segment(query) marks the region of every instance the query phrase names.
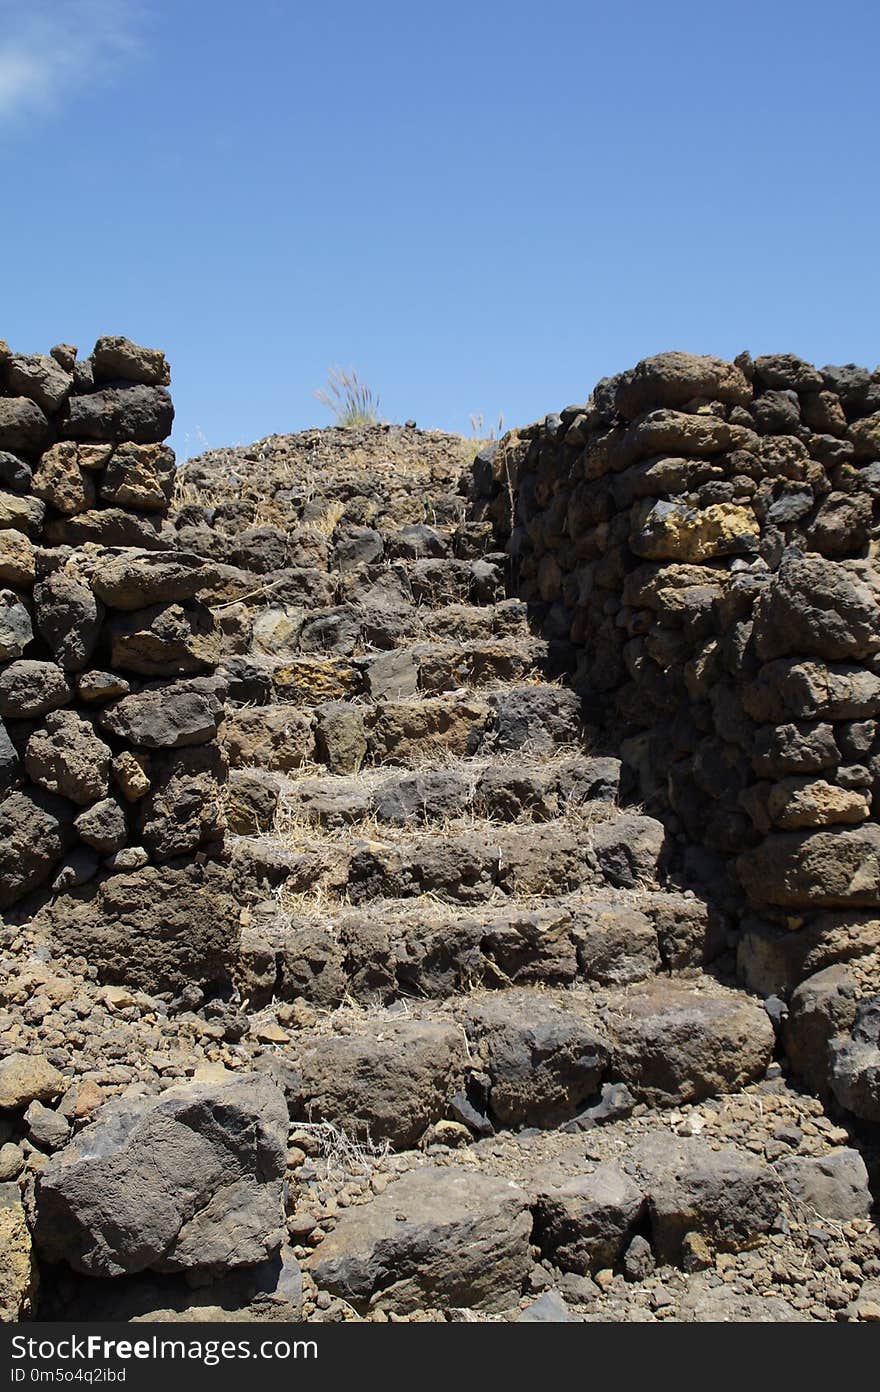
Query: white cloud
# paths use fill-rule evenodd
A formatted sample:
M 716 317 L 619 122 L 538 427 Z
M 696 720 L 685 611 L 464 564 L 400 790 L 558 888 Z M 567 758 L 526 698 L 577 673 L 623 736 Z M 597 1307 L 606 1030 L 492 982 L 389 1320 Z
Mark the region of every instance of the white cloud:
M 143 12 L 139 0 L 29 0 L 25 6 L 18 0 L 0 0 L 0 124 L 29 113 L 55 108 L 77 89 L 104 81 L 138 49 Z

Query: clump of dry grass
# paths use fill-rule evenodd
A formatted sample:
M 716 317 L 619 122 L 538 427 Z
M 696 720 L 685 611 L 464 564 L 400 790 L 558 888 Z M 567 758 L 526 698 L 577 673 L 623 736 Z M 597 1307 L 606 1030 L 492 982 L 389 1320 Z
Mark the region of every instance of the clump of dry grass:
M 329 410 L 338 426 L 348 428 L 375 425 L 379 423 L 379 399 L 353 368 L 345 370 L 336 365 L 329 372 L 326 381 L 326 386 L 318 389 L 314 393 L 318 401 Z

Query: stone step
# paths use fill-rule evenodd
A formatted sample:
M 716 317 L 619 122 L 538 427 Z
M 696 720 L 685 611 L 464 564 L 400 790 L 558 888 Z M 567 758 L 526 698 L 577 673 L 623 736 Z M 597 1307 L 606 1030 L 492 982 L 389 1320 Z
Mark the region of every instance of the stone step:
M 512 898 L 465 909 L 430 898 L 376 899 L 356 907 L 327 901 L 265 899 L 247 908 L 239 971 L 240 990 L 253 1007 L 262 1007 L 273 998 L 289 1002 L 301 1000 L 327 1011 L 352 1000 L 368 1008 L 408 998 L 441 1000 L 477 987 L 564 986 L 580 981 L 616 987 L 648 979 L 658 972 L 695 973 L 723 947 L 724 920 L 694 895 L 668 891 L 623 890 L 604 887 L 529 903 Z
M 465 689 L 476 690 L 513 683 L 540 682 L 546 677 L 551 661 L 547 643 L 538 638 L 487 638 L 462 642 L 424 640 L 399 645 L 393 649 L 348 657 L 293 653 L 274 657 L 258 655 L 247 659 L 233 658 L 220 669 L 229 681 L 231 700 L 244 703 L 283 703 L 311 707 L 329 699 L 344 700 L 363 698 L 374 701 L 407 699 L 421 692 L 428 695 Z
M 362 826 L 365 822 L 412 827 L 472 817 L 503 823 L 515 821 L 545 821 L 590 802 L 615 803 L 619 794 L 620 760 L 566 753 L 538 762 L 513 758 L 459 760 L 441 768 L 414 773 L 369 769 L 357 775 L 311 774 L 296 778 L 261 770 L 232 770 L 228 787 L 227 822 L 233 834 L 250 835 L 274 829 L 280 818 L 288 834 L 298 825 L 336 829 Z
M 484 753 L 550 755 L 563 747 L 576 745 L 581 732 L 580 699 L 573 691 L 549 683 L 511 685 L 483 693 L 453 692 L 395 700 L 359 701 L 329 700 L 309 710 L 291 702 L 227 710 L 220 733 L 231 768 L 255 767 L 286 773 L 311 762 L 323 763 L 336 773 L 354 773 L 365 765 L 387 764 L 404 767 Z
M 369 837 L 350 832 L 308 835 L 307 829 L 294 825 L 290 832 L 232 839 L 232 854 L 245 881 L 299 894 L 313 892 L 358 904 L 381 898 L 433 897 L 452 904 L 478 904 L 510 896 L 538 899 L 569 893 L 582 886 L 656 887 L 668 851 L 663 826 L 649 817 L 616 813 L 608 803 L 588 803 L 551 821 L 503 825 L 482 821 L 449 823 L 441 836 L 434 827 L 415 831 L 379 826 Z
M 668 1107 L 737 1091 L 763 1075 L 773 1056 L 774 1032 L 768 1015 L 754 998 L 703 977 L 695 982 L 658 978 L 622 987 L 596 989 L 580 984 L 565 989 L 522 986 L 496 990 L 474 990 L 444 1001 L 408 1002 L 404 1010 L 376 1008 L 366 1013 L 344 1007 L 295 1032 L 284 1050 L 290 1084 L 288 1101 L 295 1118 L 334 1125 L 350 1137 L 403 1149 L 416 1145 L 430 1126 L 456 1120 L 477 1136 L 495 1130 L 575 1124 L 579 1114 L 589 1127 L 604 1084 L 617 1084 L 617 1106 Z

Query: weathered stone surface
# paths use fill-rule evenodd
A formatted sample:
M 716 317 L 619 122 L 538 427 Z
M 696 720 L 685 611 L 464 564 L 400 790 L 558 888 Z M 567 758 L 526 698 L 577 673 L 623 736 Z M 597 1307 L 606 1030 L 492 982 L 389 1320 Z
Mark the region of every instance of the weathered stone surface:
M 737 861 L 737 872 L 749 901 L 756 906 L 767 904 L 785 908 L 822 908 L 872 906 L 880 905 L 880 828 L 873 822 L 852 829 L 812 832 L 781 832 L 770 835 L 756 848 L 740 856 Z
M 702 510 L 692 508 L 678 502 L 655 502 L 648 500 L 633 510 L 633 527 L 629 542 L 635 553 L 648 559 L 677 561 L 689 563 L 705 561 L 718 556 L 734 555 L 756 551 L 761 528 L 751 510 L 729 503 L 713 504 Z
M 103 605 L 97 600 L 91 589 L 74 575 L 61 570 L 53 573 L 35 586 L 34 595 L 36 620 L 40 633 L 51 649 L 58 665 L 68 672 L 79 672 L 87 665 L 96 648 L 104 615 Z
M 108 790 L 111 750 L 96 734 L 91 723 L 71 710 L 52 711 L 46 716 L 42 727 L 34 732 L 28 741 L 25 754 L 25 766 L 31 779 L 49 792 L 59 794 L 80 806 L 85 806 L 105 796 Z
M 603 876 L 614 886 L 625 888 L 644 887 L 655 883 L 667 849 L 664 826 L 653 818 L 630 814 L 625 814 L 597 825 L 592 834 L 593 850 Z
M 165 387 L 140 385 L 115 385 L 84 395 L 71 397 L 59 425 L 61 435 L 67 439 L 119 443 L 129 441 L 141 444 L 162 442 L 171 432 L 174 416 L 171 399 Z
M 333 1122 L 348 1134 L 378 1142 L 387 1140 L 400 1149 L 414 1145 L 429 1125 L 443 1117 L 448 1097 L 455 1091 L 462 1060 L 462 1035 L 453 1025 L 418 1021 L 388 1022 L 371 1034 L 336 1035 L 321 1040 L 301 1053 L 299 1061 L 302 1074 L 302 1113 L 308 1120 Z
M 0 1110 L 22 1110 L 34 1101 L 47 1102 L 59 1096 L 67 1086 L 64 1076 L 42 1055 L 17 1053 L 8 1055 L 0 1061 Z
M 551 754 L 557 746 L 576 742 L 580 731 L 580 701 L 575 693 L 564 688 L 529 686 L 510 688 L 491 695 L 488 700 L 495 714 L 488 738 L 492 748 L 502 752 L 525 750 L 538 754 Z
M 174 454 L 166 445 L 154 444 L 139 445 L 126 443 L 115 449 L 101 478 L 98 491 L 102 499 L 117 507 L 148 511 L 165 511 L 171 502 L 176 468 Z
M 718 358 L 673 351 L 658 354 L 643 360 L 633 369 L 618 378 L 614 398 L 615 408 L 625 419 L 632 420 L 644 411 L 661 407 L 680 407 L 697 398 L 743 406 L 748 405 L 752 397 L 751 385 L 737 365 Z
M 858 1151 L 848 1148 L 843 1148 L 822 1156 L 793 1156 L 777 1163 L 776 1169 L 789 1195 L 806 1208 L 810 1219 L 816 1216 L 842 1223 L 869 1217 L 872 1206 L 872 1200 L 865 1163 Z
M 759 601 L 754 628 L 754 637 L 757 654 L 764 661 L 794 654 L 815 656 L 828 660 L 865 658 L 880 651 L 880 584 L 869 566 L 861 562 L 835 562 L 793 550 L 785 553 L 779 569 Z
M 94 507 L 96 495 L 93 476 L 81 466 L 78 447 L 72 442 L 66 441 L 54 445 L 42 455 L 33 475 L 33 493 L 57 511 L 67 516 L 78 514 Z
M 772 1056 L 774 1039 L 772 1027 L 761 1005 L 740 992 L 699 990 L 661 978 L 615 994 L 610 1000 L 606 1022 L 613 1039 L 612 1055 L 615 1068 L 634 1093 L 656 1106 L 735 1091 L 763 1073 Z
M 0 719 L 0 798 L 23 782 L 22 766 L 18 752 L 10 738 L 4 723 Z
M 753 1245 L 755 1240 L 771 1230 L 783 1201 L 784 1191 L 779 1177 L 765 1161 L 734 1144 L 723 1144 L 718 1148 L 702 1137 L 681 1138 L 655 1133 L 634 1145 L 631 1156 L 643 1188 L 647 1191 L 652 1243 L 660 1260 L 676 1263 L 681 1261 L 683 1242 L 687 1234 L 696 1233 L 710 1240 L 716 1251 L 738 1251 Z
M 38 1284 L 38 1275 L 24 1208 L 18 1186 L 12 1183 L 2 1183 L 0 1187 L 0 1323 L 9 1324 L 31 1319 L 35 1315 Z
M 404 1314 L 426 1306 L 499 1310 L 516 1304 L 529 1267 L 529 1239 L 532 1223 L 526 1194 L 512 1182 L 451 1167 L 429 1167 L 406 1174 L 370 1203 L 345 1211 L 308 1264 L 318 1286 L 341 1296 L 361 1312 L 373 1308 Z
M 92 1124 L 42 1169 L 37 1187 L 35 1240 L 39 1249 L 52 1261 L 66 1260 L 75 1270 L 105 1278 L 151 1269 L 160 1271 L 213 1270 L 253 1265 L 271 1256 L 280 1247 L 282 1232 L 282 1185 L 285 1169 L 288 1116 L 283 1094 L 266 1076 L 251 1073 L 221 1083 L 180 1085 L 152 1099 L 121 1099 L 105 1104 Z
M 776 827 L 787 830 L 843 824 L 853 825 L 864 821 L 870 815 L 871 799 L 867 790 L 842 788 L 824 779 L 787 778 L 769 788 L 766 807 L 769 817 Z
M 24 495 L 29 492 L 32 476 L 31 468 L 17 456 L 7 451 L 0 451 L 0 488 Z
M 7 362 L 5 372 L 7 390 L 11 395 L 30 398 L 47 414 L 56 412 L 69 395 L 73 384 L 71 374 L 66 371 L 50 356 L 39 354 L 15 354 Z
M 33 585 L 35 576 L 34 548 L 32 542 L 23 532 L 13 528 L 0 529 L 0 581 L 27 589 Z
M 850 969 L 841 963 L 816 973 L 799 984 L 792 994 L 782 1032 L 786 1056 L 793 1069 L 811 1089 L 826 1098 L 830 1095 L 830 1041 L 837 1034 L 849 1034 L 855 1019 L 858 1003 L 857 982 Z
M 240 906 L 229 872 L 217 863 L 151 866 L 129 873 L 114 873 L 98 884 L 93 882 L 67 894 L 60 895 L 40 912 L 37 922 L 61 949 L 73 955 L 81 955 L 108 980 L 133 985 L 150 992 L 180 989 L 184 984 L 227 980 L 235 956 L 240 930 Z M 8 802 L 0 805 L 0 818 Z
M 316 756 L 335 773 L 341 774 L 356 773 L 364 762 L 368 749 L 368 743 L 363 712 L 359 708 L 342 702 L 327 702 L 316 708 L 314 733 Z
M 170 381 L 170 370 L 164 354 L 161 350 L 141 346 L 122 336 L 102 336 L 97 340 L 91 356 L 92 367 L 96 384 L 121 381 L 148 385 L 167 386 Z
M 193 603 L 185 605 L 160 605 L 114 617 L 108 626 L 111 648 L 111 662 L 114 668 L 147 676 L 173 676 L 212 671 L 220 658 L 220 637 L 209 608 Z
M 574 1115 L 597 1090 L 609 1061 L 609 1044 L 599 1031 L 573 1013 L 544 1000 L 538 992 L 515 989 L 474 997 L 461 1016 L 473 1051 L 482 1064 L 490 1080 L 489 1107 L 494 1118 L 503 1126 L 530 1125 L 551 1126 Z
M 745 918 L 737 952 L 739 977 L 748 988 L 763 995 L 786 994 L 807 977 L 837 963 L 848 962 L 880 949 L 880 916 L 874 911 L 838 910 L 813 914 L 794 931 L 754 918 Z
M 620 1258 L 645 1208 L 645 1195 L 637 1184 L 614 1162 L 606 1162 L 587 1173 L 544 1190 L 538 1176 L 535 1239 L 545 1257 L 562 1270 L 586 1275 L 596 1270 L 614 1266 Z
M 94 592 L 111 608 L 126 610 L 141 610 L 155 604 L 180 603 L 194 598 L 212 579 L 215 570 L 202 557 L 185 552 L 166 553 L 137 549 L 120 554 L 109 551 L 99 551 L 87 559 L 87 570 Z
M 70 684 L 61 668 L 54 663 L 40 660 L 19 659 L 0 669 L 0 716 L 24 719 L 38 717 L 67 704 L 71 698 Z
M 37 403 L 24 396 L 0 397 L 0 449 L 22 454 L 30 458 L 39 452 L 49 441 L 50 429 L 45 415 Z
M 874 1123 L 880 1122 L 880 994 L 868 997 L 860 1003 L 850 1034 L 835 1037 L 830 1044 L 831 1068 L 831 1086 L 834 1096 L 841 1105 L 863 1120 Z
M 314 739 L 310 717 L 295 707 L 280 704 L 268 707 L 234 709 L 225 711 L 220 737 L 231 768 L 255 767 L 279 771 L 295 770 L 314 756 Z
M 95 803 L 76 817 L 74 825 L 81 840 L 94 850 L 105 856 L 113 855 L 125 846 L 128 838 L 128 829 L 124 810 L 114 797 L 107 797 Z
M 8 795 L 0 804 L 0 909 L 8 907 L 45 882 L 53 868 L 75 838 L 72 828 L 73 807 L 67 802 L 37 788 L 28 788 Z
M 221 786 L 226 770 L 223 755 L 215 743 L 152 757 L 150 768 L 150 791 L 139 803 L 140 838 L 155 860 L 165 860 L 194 852 L 203 845 L 221 840 L 225 825 L 221 797 Z
M 127 741 L 136 747 L 145 749 L 176 748 L 205 743 L 214 738 L 223 709 L 221 701 L 209 684 L 200 686 L 198 679 L 192 682 L 182 682 L 166 686 L 146 689 L 123 699 L 98 713 L 98 723 L 112 734 Z
M 155 550 L 167 550 L 173 540 L 173 533 L 157 513 L 139 512 L 106 506 L 91 509 L 69 516 L 57 517 L 47 522 L 43 530 L 44 543 L 53 547 L 67 546 L 79 549 L 92 545 L 102 548 L 125 548 Z
M 45 515 L 45 504 L 37 498 L 0 491 L 0 535 L 4 531 L 10 529 L 24 533 L 34 538 L 38 538 L 42 529 Z
M 10 590 L 0 590 L 0 663 L 20 658 L 33 638 L 33 630 L 30 615 L 18 595 Z

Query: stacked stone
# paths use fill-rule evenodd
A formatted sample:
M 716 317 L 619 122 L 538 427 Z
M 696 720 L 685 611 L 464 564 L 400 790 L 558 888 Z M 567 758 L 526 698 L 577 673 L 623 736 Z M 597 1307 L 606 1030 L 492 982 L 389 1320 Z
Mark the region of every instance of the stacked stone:
M 747 910 L 745 964 L 772 961 L 781 986 L 838 958 L 877 948 L 880 895 L 880 575 L 877 562 L 880 485 L 880 373 L 853 366 L 816 368 L 790 354 L 720 360 L 666 352 L 599 384 L 589 401 L 506 437 L 498 450 L 478 459 L 474 473 L 475 515 L 492 518 L 514 559 L 519 588 L 548 637 L 577 647 L 580 684 L 593 720 L 628 763 L 639 796 L 678 838 L 688 864 L 730 908 Z
M 211 574 L 206 562 L 176 550 L 176 532 L 167 520 L 174 484 L 176 458 L 164 441 L 174 419 L 165 354 L 138 346 L 123 338 L 103 337 L 84 361 L 67 344 L 53 348 L 50 356 L 14 354 L 0 342 L 0 909 L 8 909 L 38 891 L 60 893 L 149 866 L 218 850 L 224 832 L 219 793 L 226 772 L 216 735 L 225 692 L 215 671 L 219 643 L 210 612 L 197 598 Z M 137 875 L 129 898 L 137 903 Z

